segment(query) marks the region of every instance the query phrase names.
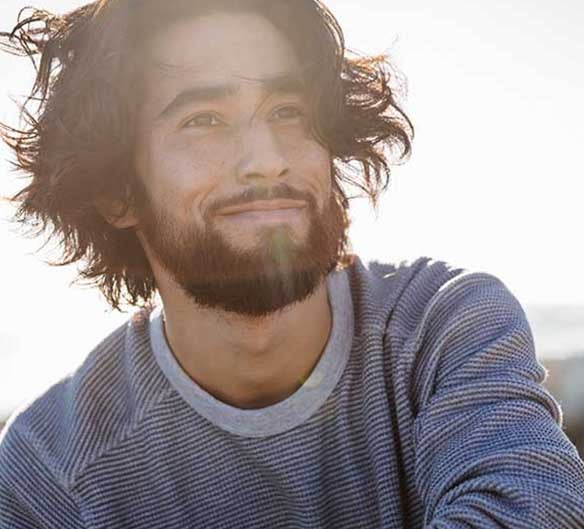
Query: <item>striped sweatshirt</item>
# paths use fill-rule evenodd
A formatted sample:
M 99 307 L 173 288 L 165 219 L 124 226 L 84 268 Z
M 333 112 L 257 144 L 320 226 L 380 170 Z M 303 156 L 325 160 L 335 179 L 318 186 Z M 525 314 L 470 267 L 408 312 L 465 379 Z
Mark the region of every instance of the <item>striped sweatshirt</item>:
M 522 307 L 502 282 L 486 272 L 470 272 L 426 257 L 398 264 L 362 263 L 358 258 L 346 270 L 333 272 L 327 279 L 333 322 L 329 342 L 304 385 L 287 399 L 262 409 L 244 410 L 231 407 L 207 393 L 184 373 L 165 341 L 160 310 L 141 311 L 97 346 L 76 371 L 12 416 L 0 439 L 0 529 L 119 529 L 256 528 L 317 529 L 368 528 L 401 529 L 584 529 L 584 464 L 563 431 L 561 409 L 542 385 L 546 372 L 536 358 L 532 334 Z

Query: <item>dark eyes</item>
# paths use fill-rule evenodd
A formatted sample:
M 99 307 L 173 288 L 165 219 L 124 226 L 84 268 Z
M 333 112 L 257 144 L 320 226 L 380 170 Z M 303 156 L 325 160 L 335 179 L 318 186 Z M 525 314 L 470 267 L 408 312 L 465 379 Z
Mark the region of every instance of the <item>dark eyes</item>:
M 182 126 L 186 128 L 191 127 L 212 127 L 222 124 L 221 120 L 215 115 L 210 113 L 205 113 L 192 117 Z
M 285 120 L 296 119 L 301 118 L 304 114 L 303 110 L 299 107 L 295 105 L 289 105 L 287 106 L 281 107 L 275 110 L 272 115 L 274 119 L 279 120 Z
M 219 126 L 225 123 L 218 116 L 212 113 L 201 113 L 191 118 L 182 125 L 183 128 L 211 128 Z M 302 108 L 296 105 L 285 105 L 287 106 L 280 107 L 273 111 L 269 119 L 271 121 L 283 121 L 296 120 L 304 116 Z

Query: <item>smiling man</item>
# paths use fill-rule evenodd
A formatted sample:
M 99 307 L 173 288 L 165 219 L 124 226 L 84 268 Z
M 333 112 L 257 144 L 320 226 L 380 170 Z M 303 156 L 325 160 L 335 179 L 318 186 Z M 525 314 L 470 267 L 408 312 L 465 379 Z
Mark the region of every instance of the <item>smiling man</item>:
M 182 17 L 160 30 L 149 42 L 141 103 L 136 118 L 135 161 L 142 206 L 117 217 L 110 211 L 106 216 L 115 227 L 135 229 L 149 262 L 164 305 L 165 333 L 176 358 L 196 382 L 226 403 L 245 408 L 273 404 L 292 394 L 312 370 L 329 337 L 331 318 L 324 278 L 337 264 L 345 227 L 343 212 L 332 189 L 330 152 L 311 135 L 306 74 L 292 46 L 268 19 L 254 12 L 213 11 L 194 17 Z
M 466 271 L 426 257 L 398 264 L 364 263 L 349 251 L 347 188 L 353 183 L 376 203 L 389 175 L 391 153 L 409 156 L 412 127 L 393 97 L 389 66 L 380 58 L 351 57 L 345 52 L 341 29 L 325 6 L 314 0 L 101 0 L 59 17 L 35 9 L 24 13 L 16 29 L 2 36 L 5 49 L 41 59 L 24 130 L 5 129 L 5 138 L 31 181 L 15 198 L 18 220 L 36 225 L 61 240 L 64 262 L 80 261 L 82 277 L 96 283 L 114 309 L 125 303 L 142 306 L 127 323 L 102 341 L 77 370 L 13 416 L 0 441 L 0 528 L 185 528 L 189 527 L 453 529 L 472 528 L 582 529 L 584 525 L 584 465 L 561 429 L 561 409 L 541 384 L 546 373 L 536 359 L 532 335 L 521 306 L 504 285 L 492 275 Z

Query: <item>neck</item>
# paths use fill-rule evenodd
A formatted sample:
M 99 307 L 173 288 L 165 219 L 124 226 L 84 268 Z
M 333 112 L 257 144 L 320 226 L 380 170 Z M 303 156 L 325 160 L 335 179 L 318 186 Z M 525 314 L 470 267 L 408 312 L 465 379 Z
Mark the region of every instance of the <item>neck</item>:
M 177 360 L 190 377 L 209 393 L 224 402 L 238 408 L 249 409 L 265 407 L 283 400 L 295 392 L 310 375 L 326 346 L 332 325 L 332 316 L 329 304 L 326 281 L 322 281 L 313 294 L 303 301 L 291 305 L 273 315 L 262 318 L 248 318 L 198 306 L 175 291 L 160 288 L 165 314 L 165 329 L 167 340 Z

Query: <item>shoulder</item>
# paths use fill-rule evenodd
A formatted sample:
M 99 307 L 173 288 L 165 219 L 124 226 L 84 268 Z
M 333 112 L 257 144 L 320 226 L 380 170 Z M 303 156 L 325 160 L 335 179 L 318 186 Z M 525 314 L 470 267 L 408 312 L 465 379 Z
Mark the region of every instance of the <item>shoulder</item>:
M 160 392 L 166 389 L 163 377 L 157 368 L 150 350 L 148 331 L 148 313 L 140 312 L 113 332 L 94 348 L 76 371 L 57 383 L 42 395 L 16 412 L 9 420 L 0 439 L 0 452 L 19 450 L 32 450 L 36 456 L 65 486 L 88 464 L 124 436 L 139 420 L 147 407 L 160 398 Z
M 450 281 L 466 273 L 465 269 L 428 257 L 421 257 L 414 260 L 405 260 L 398 263 L 383 263 L 375 261 L 365 263 L 356 257 L 350 269 L 351 286 L 357 315 L 361 320 L 362 326 L 377 328 L 386 326 L 390 319 L 394 321 L 400 334 L 408 334 L 417 323 L 433 297 Z
M 495 321 L 510 320 L 525 321 L 525 314 L 519 302 L 502 281 L 493 274 L 480 270 L 472 270 L 428 257 L 421 257 L 415 260 L 403 261 L 398 264 L 373 262 L 365 264 L 357 259 L 351 269 L 350 275 L 353 294 L 362 326 L 375 328 L 396 337 L 415 339 L 431 328 L 443 327 L 447 325 L 457 325 L 461 319 L 478 319 L 485 325 Z
M 404 267 L 405 276 L 397 284 L 396 300 L 391 306 L 391 314 L 384 329 L 384 339 L 391 344 L 396 364 L 413 392 L 416 406 L 426 402 L 437 388 L 458 383 L 468 378 L 474 383 L 493 384 L 500 388 L 511 380 L 516 385 L 540 383 L 545 379 L 546 370 L 537 360 L 533 335 L 525 312 L 520 302 L 502 280 L 489 272 L 456 267 L 444 262 L 424 258 Z M 553 403 L 548 400 L 549 408 L 554 416 L 558 415 Z
M 374 263 L 367 266 L 357 262 L 352 271 L 352 283 L 363 300 L 357 303 L 356 318 L 361 321 L 360 330 L 366 337 L 366 343 L 371 344 L 387 358 L 390 373 L 404 400 L 411 403 L 413 410 L 418 410 L 440 386 L 453 386 L 469 378 L 475 386 L 478 381 L 496 386 L 500 392 L 505 384 L 512 387 L 538 384 L 545 380 L 546 370 L 537 360 L 533 335 L 525 312 L 519 301 L 501 279 L 488 272 L 457 267 L 445 262 L 424 257 L 411 262 L 405 261 L 396 266 Z M 550 399 L 545 400 L 554 418 L 559 417 L 556 407 Z

